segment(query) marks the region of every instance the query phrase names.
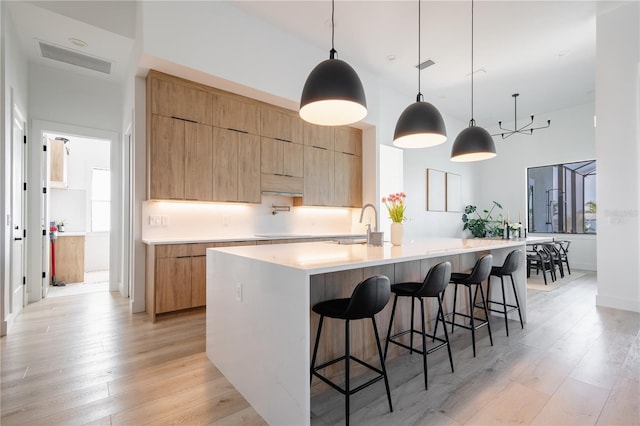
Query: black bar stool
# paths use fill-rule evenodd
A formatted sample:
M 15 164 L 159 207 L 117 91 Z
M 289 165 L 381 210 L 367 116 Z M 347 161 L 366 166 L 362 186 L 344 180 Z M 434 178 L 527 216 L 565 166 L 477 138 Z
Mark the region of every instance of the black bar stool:
M 446 322 L 452 324 L 452 334 L 454 331 L 454 326 L 458 326 L 466 329 L 471 330 L 472 337 L 473 355 L 476 356 L 475 337 L 475 330 L 482 327 L 487 326 L 492 347 L 493 345 L 492 337 L 487 307 L 482 286 L 482 281 L 488 279 L 491 271 L 493 256 L 489 254 L 485 254 L 476 263 L 471 273 L 452 273 L 450 282 L 455 284 L 454 302 L 453 307 L 452 320 Z M 467 287 L 469 300 L 469 314 L 456 313 L 457 291 L 459 285 L 463 285 Z M 485 318 L 477 318 L 474 314 L 478 292 L 479 290 L 481 297 L 481 305 L 485 314 Z M 470 320 L 470 325 L 455 323 L 456 314 Z M 475 286 L 475 291 L 471 291 L 473 286 Z
M 349 423 L 349 400 L 351 395 L 378 381 L 384 379 L 390 411 L 393 411 L 391 398 L 386 369 L 376 323 L 374 316 L 384 308 L 390 299 L 390 282 L 388 277 L 380 275 L 368 278 L 359 283 L 354 290 L 350 298 L 334 299 L 321 302 L 313 306 L 312 310 L 320 315 L 320 319 L 311 362 L 311 380 L 314 375 L 341 393 L 345 395 L 345 419 L 347 426 Z M 371 318 L 381 365 L 379 369 L 355 357 L 350 355 L 350 321 Z M 345 355 L 315 367 L 317 353 L 323 322 L 325 317 L 345 320 Z M 375 377 L 354 389 L 350 389 L 350 363 L 351 359 L 377 373 Z M 343 360 L 345 361 L 345 385 L 343 389 L 317 371 Z
M 517 292 L 514 281 L 513 274 L 520 266 L 523 255 L 522 250 L 518 249 L 510 252 L 507 256 L 502 266 L 492 266 L 487 288 L 487 304 L 489 305 L 487 309 L 493 312 L 501 313 L 504 315 L 505 323 L 506 335 L 509 336 L 508 323 L 507 314 L 512 311 L 517 310 L 522 328 L 524 328 Z M 502 297 L 502 302 L 491 300 L 491 293 L 490 288 L 492 275 L 493 276 L 499 277 L 501 281 Z M 515 298 L 515 305 L 506 302 L 505 291 L 504 276 L 510 276 L 512 287 Z M 496 309 L 492 307 L 492 304 L 501 305 L 503 309 Z
M 395 295 L 384 352 L 386 360 L 389 343 L 393 343 L 407 349 L 411 352 L 415 351 L 423 356 L 423 364 L 425 389 L 428 389 L 427 368 L 427 355 L 443 347 L 447 346 L 452 373 L 454 369 L 448 335 L 445 324 L 442 302 L 442 296 L 451 276 L 451 262 L 441 262 L 431 268 L 423 282 L 411 282 L 399 283 L 391 286 L 391 291 Z M 411 297 L 411 329 L 391 335 L 392 326 L 397 303 L 399 297 Z M 429 335 L 426 331 L 424 307 L 424 298 L 438 298 L 438 310 L 433 335 Z M 416 300 L 420 301 L 421 317 L 421 331 L 416 330 L 414 326 L 414 309 Z M 413 344 L 413 333 L 421 334 L 422 338 L 422 350 L 414 349 Z M 410 346 L 395 340 L 399 337 L 410 332 Z M 443 322 L 444 334 L 444 339 L 436 336 L 437 329 L 439 320 Z M 439 344 L 427 350 L 426 345 L 426 337 L 430 337 L 433 341 L 437 340 Z

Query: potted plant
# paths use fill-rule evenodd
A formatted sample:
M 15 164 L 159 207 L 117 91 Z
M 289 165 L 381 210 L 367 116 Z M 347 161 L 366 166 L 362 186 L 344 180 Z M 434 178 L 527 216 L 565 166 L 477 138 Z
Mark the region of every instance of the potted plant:
M 65 219 L 63 219 L 57 222 L 57 230 L 60 232 L 64 232 L 65 223 Z
M 492 207 L 488 210 L 483 210 L 483 214 L 482 216 L 475 205 L 467 205 L 462 216 L 463 230 L 467 230 L 471 231 L 472 235 L 477 238 L 497 236 L 502 236 L 502 229 L 501 225 L 502 221 L 502 213 L 498 213 L 498 219 L 493 219 L 492 214 L 496 207 L 501 210 L 503 206 L 494 200 Z M 476 217 L 471 217 L 474 212 Z
M 403 235 L 403 229 L 402 222 L 406 221 L 405 212 L 406 206 L 404 202 L 406 195 L 403 191 L 398 193 L 391 194 L 387 197 L 383 197 L 382 202 L 388 210 L 389 216 L 393 223 L 391 225 L 391 241 L 392 245 L 402 245 Z

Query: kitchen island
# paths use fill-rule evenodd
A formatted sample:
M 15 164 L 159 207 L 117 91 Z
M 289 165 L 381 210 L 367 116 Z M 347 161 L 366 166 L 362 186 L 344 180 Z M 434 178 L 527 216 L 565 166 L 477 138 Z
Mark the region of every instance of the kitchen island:
M 429 268 L 435 263 L 445 260 L 452 262 L 452 271 L 464 271 L 472 268 L 477 258 L 486 253 L 494 254 L 494 265 L 501 265 L 508 253 L 515 248 L 525 249 L 525 240 L 460 239 L 439 238 L 413 242 L 400 246 L 371 247 L 363 244 L 343 245 L 327 242 L 207 249 L 206 340 L 207 356 L 269 424 L 310 424 L 310 347 L 316 331 L 317 318 L 310 307 L 319 301 L 340 297 L 348 297 L 357 283 L 368 276 L 379 274 L 388 275 L 392 283 L 403 281 L 422 281 Z M 353 338 L 362 341 L 360 351 L 352 354 L 366 360 L 376 354 L 370 331 L 362 324 L 354 325 Z M 328 339 L 320 344 L 325 350 L 319 354 L 319 361 L 340 349 L 340 327 L 327 324 L 322 335 Z M 523 318 L 526 322 L 526 282 L 524 261 L 515 275 Z M 379 327 L 382 338 L 386 338 L 390 303 L 380 315 Z M 428 317 L 435 317 L 435 310 L 430 308 Z M 467 302 L 460 297 L 458 302 L 461 307 Z M 450 290 L 444 307 L 452 299 Z M 397 321 L 398 327 L 406 325 L 406 321 Z M 491 298 L 500 300 L 498 292 Z M 396 313 L 397 318 L 409 315 Z

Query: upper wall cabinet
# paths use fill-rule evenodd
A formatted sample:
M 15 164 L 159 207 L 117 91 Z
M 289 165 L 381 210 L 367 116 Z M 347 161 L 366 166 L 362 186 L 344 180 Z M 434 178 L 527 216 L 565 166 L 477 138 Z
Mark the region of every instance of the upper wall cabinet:
M 49 149 L 50 153 L 49 170 L 49 186 L 53 188 L 60 188 L 67 189 L 67 182 L 68 154 L 63 140 L 53 139 L 49 139 Z
M 211 95 L 207 92 L 191 86 L 182 80 L 176 79 L 165 75 L 161 78 L 155 78 L 159 73 L 150 74 L 151 80 L 151 91 L 150 95 L 151 107 L 151 112 L 154 114 L 187 120 L 199 123 L 211 124 L 212 113 L 211 110 L 212 106 Z
M 297 143 L 302 143 L 303 138 L 302 121 L 296 113 L 287 113 L 273 107 L 266 107 L 262 109 L 261 126 L 261 136 L 276 139 Z
M 359 129 L 347 127 L 337 127 L 335 130 L 335 151 L 354 155 L 358 156 L 362 156 L 362 131 Z
M 335 128 L 330 126 L 321 126 L 312 124 L 305 122 L 304 125 L 304 145 L 323 149 L 334 150 L 335 144 L 334 140 L 335 136 Z
M 257 203 L 261 202 L 260 181 L 260 140 L 258 136 L 226 129 L 214 128 L 213 137 L 213 199 L 217 201 L 240 202 L 250 202 Z
M 212 122 L 214 126 L 226 129 L 235 130 L 256 135 L 260 135 L 260 109 L 257 103 L 253 102 L 246 102 L 239 97 L 233 97 L 220 94 L 212 94 L 213 110 Z

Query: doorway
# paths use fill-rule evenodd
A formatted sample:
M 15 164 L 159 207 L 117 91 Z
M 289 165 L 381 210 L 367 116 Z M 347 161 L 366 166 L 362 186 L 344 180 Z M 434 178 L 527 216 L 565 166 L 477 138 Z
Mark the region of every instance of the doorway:
M 46 200 L 46 222 L 48 230 L 50 249 L 49 264 L 50 270 L 45 297 L 56 297 L 104 291 L 109 291 L 110 274 L 111 190 L 111 141 L 74 134 L 47 131 L 43 133 L 43 139 L 47 147 L 48 155 L 48 164 Z

